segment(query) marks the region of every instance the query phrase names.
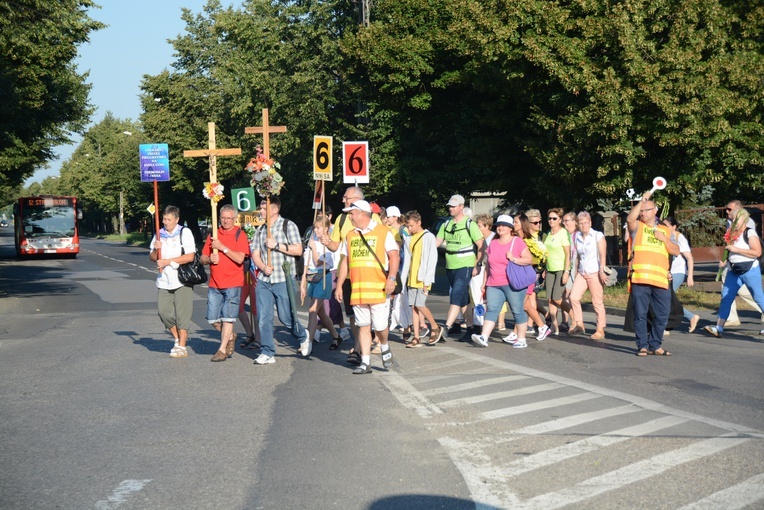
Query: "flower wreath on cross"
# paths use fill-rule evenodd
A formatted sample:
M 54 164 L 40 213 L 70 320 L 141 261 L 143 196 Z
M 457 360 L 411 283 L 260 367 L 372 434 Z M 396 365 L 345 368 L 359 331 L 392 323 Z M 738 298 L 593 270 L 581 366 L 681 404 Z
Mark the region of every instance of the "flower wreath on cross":
M 283 178 L 278 171 L 281 167 L 280 164 L 271 158 L 266 158 L 260 146 L 256 146 L 256 156 L 251 158 L 245 169 L 252 173 L 251 184 L 256 190 L 260 196 L 265 197 L 273 195 L 278 195 L 285 184 Z
M 224 187 L 222 184 L 215 182 L 216 183 L 205 182 L 204 185 L 203 192 L 202 192 L 205 199 L 211 200 L 215 203 L 219 202 L 223 198 L 224 194 L 223 193 Z

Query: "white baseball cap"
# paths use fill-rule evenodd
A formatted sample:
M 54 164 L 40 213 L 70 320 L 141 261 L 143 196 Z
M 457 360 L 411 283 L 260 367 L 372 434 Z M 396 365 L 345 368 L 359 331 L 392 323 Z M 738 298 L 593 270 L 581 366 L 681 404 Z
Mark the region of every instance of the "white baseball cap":
M 370 204 L 364 200 L 358 200 L 354 202 L 354 203 L 347 207 L 342 209 L 343 212 L 349 212 L 354 209 L 357 209 L 365 212 L 371 214 L 372 212 Z
M 396 206 L 391 206 L 386 208 L 386 213 L 387 217 L 401 217 L 402 215 L 400 209 Z
M 465 200 L 463 196 L 456 194 L 458 195 L 455 195 L 451 196 L 447 204 L 449 206 L 454 206 L 461 205 L 465 204 Z
M 496 226 L 500 226 L 500 225 L 512 227 L 514 226 L 514 222 L 512 217 L 508 215 L 499 215 L 497 219 L 495 224 Z

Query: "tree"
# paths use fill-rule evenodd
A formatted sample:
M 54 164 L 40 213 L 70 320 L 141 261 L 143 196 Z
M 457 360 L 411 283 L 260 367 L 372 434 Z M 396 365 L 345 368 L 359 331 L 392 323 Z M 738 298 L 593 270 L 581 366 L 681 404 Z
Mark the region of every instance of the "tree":
M 346 47 L 364 86 L 364 95 L 400 118 L 395 128 L 400 167 L 423 168 L 425 180 L 433 183 L 444 169 L 459 179 L 445 185 L 443 197 L 455 188 L 465 191 L 495 188 L 508 191 L 509 198 L 572 207 L 593 206 L 598 198 L 620 198 L 628 187 L 647 188 L 655 175 L 667 177 L 672 204 L 681 203 L 684 192 L 713 184 L 720 196 L 754 197 L 762 193 L 762 147 L 764 10 L 760 4 L 697 0 L 635 0 L 615 3 L 602 0 L 549 2 L 545 0 L 379 0 L 370 27 L 346 38 Z M 410 139 L 420 147 L 416 153 L 404 149 Z
M 74 63 L 77 45 L 87 41 L 90 33 L 106 26 L 87 17 L 85 9 L 97 6 L 90 0 L 62 0 L 54 2 L 42 0 L 0 1 L 0 88 L 4 95 L 0 108 L 0 192 L 7 192 L 16 185 L 20 184 L 39 167 L 54 158 L 52 149 L 56 146 L 69 142 L 68 132 L 81 132 L 93 111 L 87 99 L 90 86 L 85 83 L 88 73 L 78 73 Z

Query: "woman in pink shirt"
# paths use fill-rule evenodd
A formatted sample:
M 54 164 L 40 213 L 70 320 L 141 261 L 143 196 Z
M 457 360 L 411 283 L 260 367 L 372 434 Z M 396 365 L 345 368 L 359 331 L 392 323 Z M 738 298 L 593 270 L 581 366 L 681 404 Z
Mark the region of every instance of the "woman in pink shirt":
M 477 345 L 488 347 L 488 339 L 496 323 L 502 306 L 506 302 L 513 314 L 518 330 L 518 339 L 513 342 L 513 347 L 518 348 L 528 347 L 525 339 L 527 315 L 524 309 L 526 289 L 514 290 L 510 285 L 507 274 L 507 266 L 511 260 L 519 265 L 531 265 L 532 257 L 528 248 L 521 238 L 514 235 L 512 216 L 500 215 L 495 223 L 497 234 L 488 246 L 486 251 L 487 257 L 485 291 L 487 307 L 481 334 L 473 334 L 471 338 Z

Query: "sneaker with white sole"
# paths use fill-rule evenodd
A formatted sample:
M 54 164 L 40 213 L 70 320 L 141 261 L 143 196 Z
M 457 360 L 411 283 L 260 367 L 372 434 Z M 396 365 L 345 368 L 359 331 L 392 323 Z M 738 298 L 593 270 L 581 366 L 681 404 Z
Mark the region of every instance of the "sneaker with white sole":
M 513 343 L 513 348 L 525 348 L 528 346 L 525 338 L 521 339 L 519 339 Z
M 488 347 L 488 343 L 486 338 L 481 334 L 472 334 L 471 337 L 472 341 L 476 344 L 482 347 Z
M 366 363 L 362 363 L 352 371 L 352 374 L 356 375 L 363 374 L 367 374 L 372 372 L 371 367 Z
M 430 332 L 430 328 L 426 327 L 422 328 L 420 328 L 420 330 L 419 339 L 423 339 L 429 336 Z
M 526 332 L 528 335 L 532 335 L 536 334 L 536 329 L 535 331 L 534 327 L 528 327 L 526 331 Z
M 311 354 L 312 350 L 312 342 L 307 338 L 302 342 L 300 344 L 300 353 L 305 357 L 309 356 Z
M 537 337 L 535 338 L 539 341 L 543 341 L 546 337 L 548 337 L 551 332 L 551 330 L 549 326 L 545 325 L 541 327 L 540 326 Z
M 255 359 L 254 363 L 260 365 L 271 364 L 275 363 L 275 359 L 273 356 L 269 356 L 265 354 L 261 354 Z
M 710 334 L 717 338 L 721 338 L 721 333 L 716 326 L 709 325 L 704 327 L 704 330 Z
M 503 342 L 510 344 L 514 344 L 518 339 L 518 338 L 517 334 L 513 331 L 508 335 L 503 338 Z

